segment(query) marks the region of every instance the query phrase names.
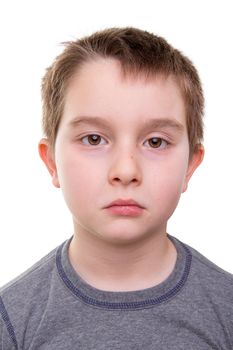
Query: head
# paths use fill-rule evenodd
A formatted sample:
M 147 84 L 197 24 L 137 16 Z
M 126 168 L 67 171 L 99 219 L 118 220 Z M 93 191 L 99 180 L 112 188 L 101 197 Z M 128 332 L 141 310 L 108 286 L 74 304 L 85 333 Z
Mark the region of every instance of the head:
M 190 151 L 190 159 L 196 146 L 202 142 L 203 138 L 203 118 L 204 100 L 202 88 L 198 73 L 192 62 L 179 51 L 175 49 L 164 39 L 146 31 L 130 27 L 128 28 L 112 28 L 98 32 L 73 42 L 69 42 L 63 43 L 66 47 L 62 54 L 59 55 L 48 69 L 42 81 L 43 123 L 43 130 L 51 145 L 54 147 L 57 133 L 64 110 L 65 98 L 69 84 L 73 76 L 85 63 L 94 61 L 100 58 L 114 58 L 119 62 L 124 75 L 136 77 L 138 76 L 151 77 L 158 75 L 163 75 L 164 77 L 173 76 L 180 88 L 184 101 L 186 112 L 186 120 Z
M 200 80 L 197 72 L 190 60 L 170 45 L 162 38 L 136 28 L 112 28 L 94 34 L 88 37 L 72 42 L 66 43 L 66 48 L 47 70 L 42 82 L 43 116 L 43 126 L 45 137 L 39 142 L 39 152 L 51 175 L 55 186 L 62 188 L 67 204 L 72 213 L 77 228 L 102 236 L 106 230 L 125 232 L 126 228 L 135 235 L 135 228 L 140 217 L 135 218 L 118 216 L 101 218 L 104 208 L 112 201 L 119 198 L 137 200 L 145 209 L 145 214 L 141 219 L 148 228 L 147 232 L 152 233 L 156 226 L 158 230 L 164 229 L 167 221 L 176 207 L 181 193 L 187 189 L 189 179 L 203 158 L 203 116 L 204 100 Z M 94 123 L 95 116 L 104 119 L 104 124 Z M 91 122 L 80 122 L 81 118 L 86 120 L 92 118 Z

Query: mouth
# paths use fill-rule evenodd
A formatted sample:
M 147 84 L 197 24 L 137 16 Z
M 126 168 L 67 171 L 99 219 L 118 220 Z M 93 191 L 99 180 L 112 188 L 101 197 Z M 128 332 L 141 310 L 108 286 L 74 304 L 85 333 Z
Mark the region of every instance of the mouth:
M 142 214 L 144 207 L 143 208 L 140 204 L 133 200 L 132 199 L 128 200 L 118 199 L 119 200 L 114 201 L 108 205 L 105 209 L 107 209 L 111 214 L 125 216 L 138 216 Z
M 118 199 L 114 201 L 109 204 L 106 208 L 108 208 L 114 206 L 125 206 L 129 207 L 130 206 L 137 207 L 143 209 L 144 209 L 144 207 L 134 200 L 132 199 Z

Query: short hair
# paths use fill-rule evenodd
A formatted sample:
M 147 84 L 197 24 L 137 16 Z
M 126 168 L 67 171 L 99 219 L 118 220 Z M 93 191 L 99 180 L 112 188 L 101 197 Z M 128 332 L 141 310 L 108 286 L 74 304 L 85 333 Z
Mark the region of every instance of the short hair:
M 54 147 L 59 124 L 64 110 L 65 97 L 69 83 L 74 73 L 86 63 L 101 58 L 113 58 L 119 61 L 123 74 L 134 75 L 143 75 L 146 77 L 152 77 L 157 74 L 161 74 L 165 76 L 174 76 L 181 90 L 185 105 L 187 129 L 189 142 L 190 156 L 194 153 L 195 147 L 203 141 L 203 121 L 204 99 L 201 83 L 198 72 L 191 61 L 178 50 L 174 48 L 163 38 L 137 28 L 132 27 L 118 28 L 114 27 L 95 32 L 91 35 L 72 41 L 62 43 L 65 47 L 64 51 L 59 55 L 55 59 L 51 66 L 47 68 L 46 72 L 42 80 L 41 92 L 42 96 L 42 109 L 43 113 L 42 122 L 43 131 L 52 146 Z

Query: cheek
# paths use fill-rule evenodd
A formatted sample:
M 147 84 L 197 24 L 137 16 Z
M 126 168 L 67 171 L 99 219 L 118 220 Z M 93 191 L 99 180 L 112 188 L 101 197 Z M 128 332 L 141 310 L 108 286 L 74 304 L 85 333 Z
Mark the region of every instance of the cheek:
M 92 162 L 86 160 L 86 158 L 79 157 L 75 154 L 72 155 L 69 151 L 69 156 L 64 154 L 62 158 L 57 163 L 58 174 L 60 183 L 64 198 L 70 210 L 74 213 L 78 207 L 80 211 L 89 203 L 93 203 L 93 197 L 96 198 L 99 194 L 98 189 L 103 187 L 99 184 L 101 180 L 101 175 L 100 173 L 101 167 L 97 167 L 94 161 Z
M 153 177 L 150 182 L 154 190 L 154 195 L 159 202 L 167 203 L 171 203 L 172 206 L 177 203 L 181 195 L 185 178 L 188 159 L 185 155 L 180 155 L 173 159 L 168 162 L 165 162 L 159 166 L 158 165 L 155 167 L 152 175 Z

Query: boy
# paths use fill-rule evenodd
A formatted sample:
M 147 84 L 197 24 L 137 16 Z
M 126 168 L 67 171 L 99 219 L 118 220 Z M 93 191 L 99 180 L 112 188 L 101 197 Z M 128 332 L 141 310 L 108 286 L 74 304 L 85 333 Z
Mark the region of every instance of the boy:
M 2 349 L 191 349 L 233 349 L 233 276 L 219 268 L 191 247 L 166 233 L 167 221 L 177 206 L 181 193 L 186 191 L 190 178 L 203 159 L 203 124 L 202 119 L 204 102 L 200 79 L 191 61 L 161 38 L 136 28 L 111 28 L 70 43 L 47 70 L 42 85 L 44 138 L 39 142 L 39 153 L 51 175 L 54 186 L 62 189 L 64 197 L 73 217 L 75 234 L 24 273 L 0 289 L 0 329 Z

